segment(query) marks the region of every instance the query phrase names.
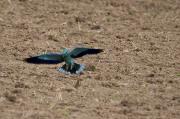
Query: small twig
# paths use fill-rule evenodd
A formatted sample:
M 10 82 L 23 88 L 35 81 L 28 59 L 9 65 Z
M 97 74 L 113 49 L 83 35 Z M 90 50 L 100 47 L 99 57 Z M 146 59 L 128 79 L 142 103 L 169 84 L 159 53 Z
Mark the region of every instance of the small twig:
M 9 4 L 12 4 L 11 0 L 8 0 Z
M 0 21 L 4 21 L 3 18 L 0 18 Z
M 81 80 L 79 78 L 74 86 L 75 89 L 76 87 L 76 89 L 80 87 L 81 83 Z
M 81 31 L 81 26 L 79 22 L 78 23 L 78 30 Z
M 61 92 L 60 92 L 56 95 L 56 99 L 55 102 L 51 105 L 49 109 L 50 109 L 54 108 L 57 104 L 58 102 L 63 100 Z

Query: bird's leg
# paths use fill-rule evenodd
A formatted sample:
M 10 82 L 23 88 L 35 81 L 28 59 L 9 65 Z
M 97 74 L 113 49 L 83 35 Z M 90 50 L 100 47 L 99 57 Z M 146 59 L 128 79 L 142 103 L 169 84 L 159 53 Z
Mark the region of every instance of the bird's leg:
M 65 67 L 66 71 L 68 71 L 68 68 L 69 66 L 66 62 Z
M 70 66 L 71 71 L 72 70 L 74 66 L 74 62 L 72 62 Z
M 71 70 L 73 69 L 74 65 L 73 61 L 72 63 L 65 63 L 65 67 L 66 71 Z
M 70 57 L 72 56 L 66 55 L 64 59 L 65 61 L 65 70 L 67 71 L 71 70 L 70 71 L 72 70 L 74 66 L 74 62 L 72 58 Z

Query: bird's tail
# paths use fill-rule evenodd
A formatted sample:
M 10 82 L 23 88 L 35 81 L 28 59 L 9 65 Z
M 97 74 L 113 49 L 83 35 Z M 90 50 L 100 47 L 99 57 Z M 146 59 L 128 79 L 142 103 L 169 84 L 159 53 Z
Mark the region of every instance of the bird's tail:
M 69 66 L 67 70 L 66 68 L 66 64 L 65 64 L 57 70 L 59 71 L 66 74 L 80 74 L 85 68 L 86 67 L 82 64 L 80 64 L 74 63 L 73 68 L 72 66 L 72 70 Z

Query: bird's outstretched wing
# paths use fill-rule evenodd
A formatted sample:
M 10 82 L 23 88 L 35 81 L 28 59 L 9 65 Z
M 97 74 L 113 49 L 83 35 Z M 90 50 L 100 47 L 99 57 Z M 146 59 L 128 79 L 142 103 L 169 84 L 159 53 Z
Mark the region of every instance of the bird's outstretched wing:
M 102 50 L 104 49 L 100 49 L 86 48 L 77 48 L 73 49 L 70 53 L 70 55 L 72 58 L 76 58 L 81 57 L 88 54 L 97 54 L 104 51 Z
M 26 62 L 36 64 L 55 64 L 60 63 L 64 61 L 63 56 L 63 54 L 61 53 L 46 53 L 48 54 L 44 54 L 28 58 L 25 59 Z

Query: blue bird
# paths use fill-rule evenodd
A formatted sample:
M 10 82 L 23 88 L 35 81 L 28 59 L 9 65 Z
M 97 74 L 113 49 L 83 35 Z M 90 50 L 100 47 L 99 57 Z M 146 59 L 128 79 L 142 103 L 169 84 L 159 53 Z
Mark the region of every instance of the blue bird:
M 86 67 L 82 64 L 75 63 L 74 59 L 72 58 L 78 58 L 84 56 L 84 55 L 97 54 L 104 51 L 103 50 L 103 49 L 84 48 L 76 48 L 69 52 L 66 48 L 64 48 L 62 53 L 48 53 L 32 57 L 28 58 L 25 59 L 26 62 L 36 64 L 55 64 L 65 62 L 65 64 L 57 70 L 59 71 L 66 74 L 80 74 L 85 68 Z

